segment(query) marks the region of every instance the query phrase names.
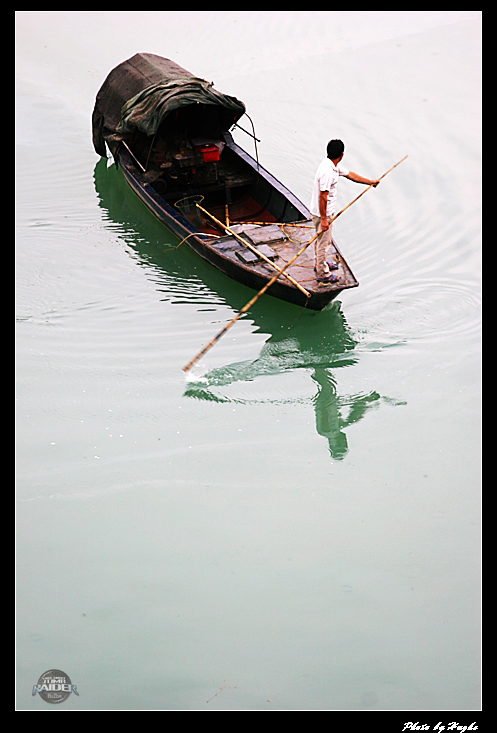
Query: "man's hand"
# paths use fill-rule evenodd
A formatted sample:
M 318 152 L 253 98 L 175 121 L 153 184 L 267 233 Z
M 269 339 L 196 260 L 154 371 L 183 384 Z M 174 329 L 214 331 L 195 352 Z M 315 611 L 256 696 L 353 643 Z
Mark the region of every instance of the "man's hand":
M 329 229 L 329 223 L 327 217 L 327 209 L 328 191 L 320 191 L 319 202 L 319 211 L 320 215 L 321 231 L 323 232 Z

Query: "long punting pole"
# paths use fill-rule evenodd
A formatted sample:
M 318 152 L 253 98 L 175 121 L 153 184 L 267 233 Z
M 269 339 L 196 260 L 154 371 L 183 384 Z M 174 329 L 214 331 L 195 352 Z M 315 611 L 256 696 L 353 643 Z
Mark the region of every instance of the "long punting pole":
M 293 262 L 316 240 L 320 233 L 315 234 L 280 271 L 250 300 L 230 322 L 226 324 L 212 340 L 205 346 L 198 353 L 188 364 L 183 367 L 183 372 L 188 372 L 194 364 L 202 358 L 205 354 L 234 324 L 241 316 L 251 308 L 254 304 L 268 289 Z M 365 188 L 362 192 L 330 219 L 330 224 L 334 221 L 372 187 L 372 184 Z M 406 155 L 383 174 L 378 180 L 382 179 L 409 156 Z

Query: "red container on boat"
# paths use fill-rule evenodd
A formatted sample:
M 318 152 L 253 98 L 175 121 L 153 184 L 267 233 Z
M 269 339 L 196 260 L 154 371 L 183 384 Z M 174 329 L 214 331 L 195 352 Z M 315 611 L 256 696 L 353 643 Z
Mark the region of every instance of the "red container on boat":
M 220 150 L 216 145 L 212 144 L 206 144 L 204 145 L 199 145 L 198 150 L 202 153 L 204 163 L 209 162 L 216 162 L 220 160 Z

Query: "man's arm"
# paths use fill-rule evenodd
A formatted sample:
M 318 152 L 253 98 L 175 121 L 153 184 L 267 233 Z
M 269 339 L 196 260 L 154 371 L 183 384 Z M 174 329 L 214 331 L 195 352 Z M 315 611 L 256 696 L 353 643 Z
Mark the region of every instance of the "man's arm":
M 365 178 L 354 172 L 350 171 L 345 177 L 350 180 L 355 182 L 373 186 L 375 187 L 380 183 L 380 179 L 371 179 Z
M 321 223 L 321 231 L 326 231 L 329 227 L 329 223 L 327 217 L 327 207 L 328 191 L 320 191 L 319 202 L 319 208 Z

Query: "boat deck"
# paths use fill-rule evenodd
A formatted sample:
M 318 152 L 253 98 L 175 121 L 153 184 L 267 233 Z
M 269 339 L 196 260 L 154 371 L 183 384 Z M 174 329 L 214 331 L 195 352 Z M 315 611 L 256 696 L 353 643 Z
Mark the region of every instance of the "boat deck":
M 281 269 L 293 258 L 301 248 L 315 236 L 315 228 L 310 220 L 284 224 L 233 224 L 229 228 Z M 337 269 L 332 270 L 338 281 L 327 284 L 318 283 L 314 270 L 314 244 L 311 244 L 285 272 L 308 291 L 344 289 L 358 286 L 356 280 L 334 242 L 332 243 L 328 259 L 329 263 L 336 263 Z M 211 242 L 211 246 L 228 258 L 251 267 L 262 274 L 272 276 L 277 272 L 271 265 L 233 235 L 227 235 Z

